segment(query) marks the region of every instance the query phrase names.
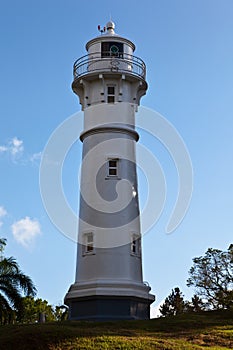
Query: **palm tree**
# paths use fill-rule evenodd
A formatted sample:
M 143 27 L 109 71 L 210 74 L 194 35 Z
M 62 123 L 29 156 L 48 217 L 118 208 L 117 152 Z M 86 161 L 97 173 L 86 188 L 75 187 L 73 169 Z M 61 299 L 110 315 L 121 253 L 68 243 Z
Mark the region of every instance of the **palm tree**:
M 3 256 L 4 248 L 6 244 L 6 239 L 0 239 L 0 323 L 10 323 L 13 316 L 16 312 L 18 318 L 20 319 L 23 309 L 23 305 L 22 298 L 24 295 L 29 296 L 35 296 L 36 292 L 36 289 L 30 277 L 24 274 L 20 269 L 18 264 L 14 258 L 12 257 L 7 258 Z

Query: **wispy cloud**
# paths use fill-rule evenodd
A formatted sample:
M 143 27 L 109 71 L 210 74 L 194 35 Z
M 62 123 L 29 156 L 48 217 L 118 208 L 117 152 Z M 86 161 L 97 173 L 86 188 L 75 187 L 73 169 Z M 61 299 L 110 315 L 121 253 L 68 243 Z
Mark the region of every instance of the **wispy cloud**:
M 28 154 L 25 154 L 24 149 L 24 141 L 17 137 L 13 137 L 4 144 L 0 145 L 0 156 L 8 155 L 13 163 L 19 163 L 25 165 L 29 163 L 37 165 L 39 165 L 42 156 L 42 152 L 37 152 L 32 154 L 32 155 Z
M 41 230 L 40 226 L 39 221 L 35 219 L 31 219 L 30 217 L 26 216 L 26 217 L 14 223 L 11 227 L 13 235 L 16 241 L 25 247 L 28 248 L 32 245 L 36 237 L 41 234 Z
M 13 137 L 13 138 L 9 140 L 6 144 L 2 145 L 0 145 L 0 154 L 9 154 L 11 157 L 13 161 L 15 161 L 19 159 L 23 154 L 24 149 L 23 140 L 22 140 L 17 137 Z
M 0 227 L 1 227 L 3 223 L 2 218 L 6 216 L 7 214 L 7 213 L 6 209 L 2 206 L 0 206 Z
M 6 146 L 0 145 L 0 153 L 3 153 L 8 151 L 8 148 Z
M 39 164 L 37 163 L 40 162 L 42 156 L 42 152 L 39 152 L 37 153 L 32 154 L 32 156 L 30 156 L 30 161 L 33 163 Z
M 9 145 L 9 149 L 12 156 L 15 156 L 22 155 L 22 154 L 24 150 L 23 141 L 19 139 L 16 137 L 14 137 L 11 141 L 10 139 Z

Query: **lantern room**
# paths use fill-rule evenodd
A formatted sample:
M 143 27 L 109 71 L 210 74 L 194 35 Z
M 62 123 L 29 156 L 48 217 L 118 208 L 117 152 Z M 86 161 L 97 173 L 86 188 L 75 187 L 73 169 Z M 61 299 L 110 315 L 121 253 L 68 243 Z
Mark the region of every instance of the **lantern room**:
M 73 91 L 79 96 L 82 110 L 94 104 L 99 103 L 130 102 L 138 104 L 142 95 L 144 95 L 147 88 L 146 77 L 146 67 L 144 61 L 133 55 L 135 49 L 135 45 L 131 41 L 116 34 L 114 30 L 115 24 L 110 20 L 101 31 L 101 35 L 87 42 L 86 47 L 88 54 L 75 61 L 73 69 L 74 79 L 72 86 Z M 92 83 L 92 91 L 95 91 L 95 96 L 91 95 L 89 87 Z M 129 95 L 132 96 L 132 92 L 134 96 L 132 102 L 129 98 Z M 126 92 L 132 89 L 130 95 Z

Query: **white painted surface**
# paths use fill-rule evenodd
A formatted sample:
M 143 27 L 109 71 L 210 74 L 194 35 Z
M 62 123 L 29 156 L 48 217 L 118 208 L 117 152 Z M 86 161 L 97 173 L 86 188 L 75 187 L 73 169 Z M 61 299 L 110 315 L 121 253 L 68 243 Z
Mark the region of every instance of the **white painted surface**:
M 131 236 L 137 234 L 140 238 L 140 219 L 138 215 L 137 178 L 135 165 L 136 161 L 135 147 L 137 134 L 134 135 L 135 115 L 141 96 L 146 93 L 147 85 L 140 77 L 130 77 L 130 65 L 126 66 L 125 62 L 120 63 L 114 74 L 106 74 L 105 68 L 109 63 L 109 59 L 101 58 L 101 41 L 108 41 L 122 42 L 126 54 L 132 55 L 135 48 L 134 44 L 127 39 L 117 36 L 114 32 L 113 24 L 108 23 L 109 29 L 106 34 L 90 40 L 86 46 L 90 56 L 98 57 L 99 61 L 89 66 L 90 75 L 85 75 L 73 85 L 74 92 L 79 95 L 84 112 L 83 149 L 84 158 L 83 159 L 81 181 L 81 193 L 86 203 L 97 211 L 89 217 L 89 224 L 80 217 L 79 226 L 79 243 L 82 243 L 83 235 L 89 232 L 93 233 L 95 248 L 91 254 L 83 254 L 82 246 L 79 246 L 77 257 L 77 270 L 75 283 L 71 287 L 66 297 L 67 300 L 81 297 L 97 295 L 116 296 L 128 296 L 137 297 L 153 301 L 155 297 L 149 294 L 150 287 L 143 283 L 141 255 L 131 253 Z M 120 173 L 117 179 L 107 179 L 104 170 L 110 157 L 119 159 L 120 165 Z M 115 85 L 115 103 L 106 103 L 107 99 L 106 92 L 109 85 Z M 81 208 L 82 215 L 89 212 L 85 202 Z M 93 70 L 101 70 L 94 77 Z M 117 190 L 118 196 L 113 195 Z M 113 217 L 112 213 L 119 213 Z M 129 75 L 125 73 L 128 68 Z

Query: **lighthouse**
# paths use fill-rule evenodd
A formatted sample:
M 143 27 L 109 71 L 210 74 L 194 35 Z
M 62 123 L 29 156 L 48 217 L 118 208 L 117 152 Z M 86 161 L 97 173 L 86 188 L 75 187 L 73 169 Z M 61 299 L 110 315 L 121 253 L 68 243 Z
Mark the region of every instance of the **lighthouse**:
M 80 188 L 80 204 L 78 234 L 77 264 L 75 282 L 70 287 L 65 297 L 65 304 L 69 306 L 69 320 L 107 320 L 146 319 L 150 318 L 150 305 L 155 299 L 154 295 L 150 294 L 151 289 L 147 282 L 143 282 L 140 219 L 136 165 L 136 144 L 139 138 L 139 134 L 135 129 L 135 114 L 140 103 L 140 99 L 147 91 L 146 72 L 146 67 L 143 61 L 134 55 L 135 45 L 129 40 L 115 33 L 115 24 L 110 20 L 103 29 L 99 28 L 101 34 L 87 42 L 86 46 L 87 54 L 78 59 L 74 64 L 74 79 L 71 87 L 78 97 L 84 113 L 84 124 L 80 139 L 83 144 L 82 162 Z

